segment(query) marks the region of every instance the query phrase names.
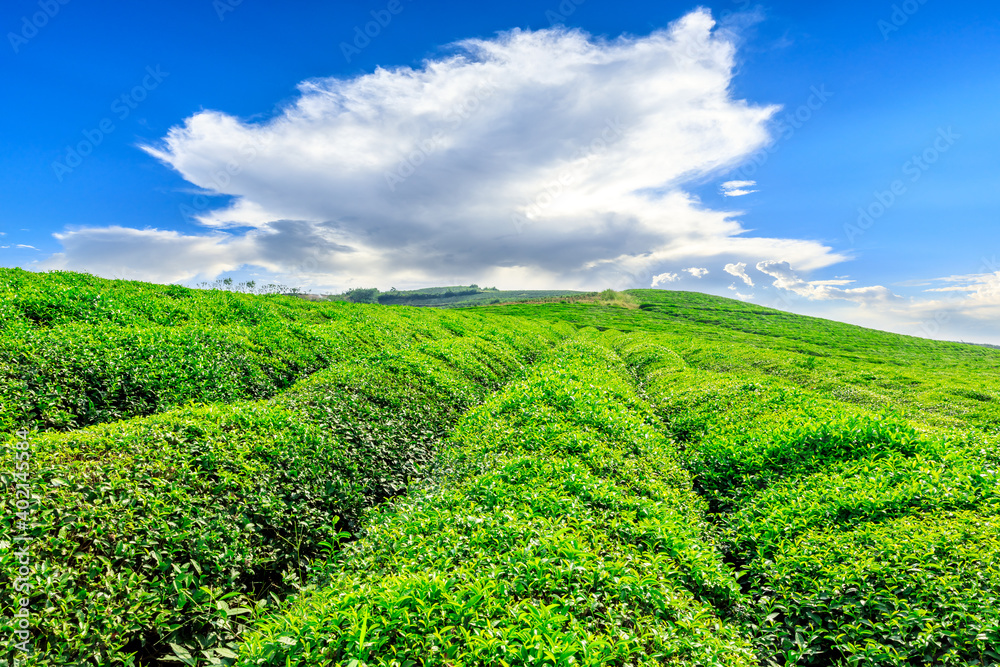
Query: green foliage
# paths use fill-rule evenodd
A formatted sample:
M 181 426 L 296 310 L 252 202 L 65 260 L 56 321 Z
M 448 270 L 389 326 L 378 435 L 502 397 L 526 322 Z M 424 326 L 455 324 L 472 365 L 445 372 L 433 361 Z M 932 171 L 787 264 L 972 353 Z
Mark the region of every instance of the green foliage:
M 0 322 L 0 433 L 25 428 L 66 430 L 92 424 L 153 413 L 191 401 L 220 402 L 268 397 L 352 350 L 345 342 L 356 327 L 351 313 L 308 310 L 299 299 L 279 297 L 258 298 L 240 294 L 104 280 L 81 274 L 59 273 L 39 275 L 15 269 L 0 269 L 0 307 L 6 316 Z
M 97 664 L 139 664 L 173 655 L 193 664 L 224 660 L 251 619 L 301 587 L 315 560 L 357 529 L 366 510 L 429 474 L 433 451 L 461 414 L 515 376 L 562 335 L 555 330 L 454 314 L 396 311 L 357 311 L 350 336 L 343 336 L 343 358 L 268 400 L 184 407 L 151 416 L 62 433 L 35 434 L 30 437 L 31 485 L 36 492 L 32 552 L 39 584 L 31 599 L 37 617 L 32 665 Z M 12 548 L 0 553 L 0 605 L 5 619 L 12 618 L 16 601 L 12 578 L 18 567 Z M 4 496 L 0 541 L 9 546 L 19 532 L 15 496 Z M 16 436 L 4 447 L 0 479 L 13 488 Z M 107 350 L 95 339 L 68 349 L 95 355 Z M 331 328 L 331 341 L 341 333 Z
M 747 579 L 758 598 L 750 616 L 761 655 L 783 656 L 803 665 L 835 664 L 938 665 L 998 664 L 1000 640 L 1000 486 L 995 466 L 964 447 L 929 457 L 888 457 L 882 460 L 857 462 L 834 474 L 824 472 L 774 486 L 730 518 L 728 529 L 734 553 L 747 563 Z
M 910 424 L 891 415 L 873 414 L 768 378 L 760 382 L 747 382 L 739 375 L 696 372 L 657 388 L 651 396 L 666 426 L 678 440 L 691 446 L 687 466 L 694 473 L 698 487 L 718 508 L 728 508 L 739 504 L 776 481 L 819 470 L 836 470 L 842 463 L 859 459 L 877 459 L 897 453 L 912 455 L 921 448 L 920 436 Z
M 21 665 L 370 665 L 995 665 L 1000 664 L 1000 351 L 986 347 L 918 340 L 698 294 L 652 290 L 587 294 L 554 292 L 534 303 L 449 311 L 240 293 L 247 285 L 208 291 L 97 278 L 80 274 L 0 269 L 0 424 L 5 440 L 0 479 L 11 490 L 19 482 L 16 428 L 30 428 L 32 513 L 19 518 L 18 495 L 4 495 L 0 528 L 0 630 L 11 636 L 21 521 L 31 521 L 33 655 Z M 421 305 L 479 305 L 541 296 L 468 286 L 374 295 Z
M 988 347 L 926 340 L 815 318 L 801 316 L 738 301 L 701 294 L 660 290 L 631 290 L 627 292 L 640 304 L 638 309 L 614 308 L 598 303 L 517 304 L 488 310 L 543 322 L 570 322 L 577 326 L 594 326 L 656 335 L 683 358 L 690 367 L 713 373 L 730 373 L 747 382 L 775 379 L 837 401 L 876 411 L 891 410 L 900 416 L 939 428 L 980 428 L 1000 434 L 1000 401 L 983 401 L 1000 391 L 1000 352 Z
M 686 293 L 632 291 L 643 302 L 638 312 L 580 304 L 510 307 L 503 311 L 520 317 L 647 332 L 646 340 L 675 349 L 683 361 L 639 379 L 650 404 L 682 451 L 681 463 L 692 475 L 694 488 L 709 502 L 713 523 L 723 531 L 725 561 L 738 568 L 744 599 L 734 607 L 732 622 L 750 637 L 761 665 L 1000 665 L 1000 534 L 997 530 L 1000 415 L 996 407 L 1000 358 L 994 349 L 927 341 L 782 313 L 739 302 Z
M 64 430 L 155 413 L 193 402 L 209 403 L 268 398 L 335 361 L 348 359 L 366 351 L 407 346 L 418 337 L 451 336 L 447 328 L 470 318 L 466 315 L 418 311 L 375 311 L 341 303 L 309 303 L 294 297 L 246 295 L 227 291 L 210 291 L 102 279 L 73 273 L 34 274 L 16 269 L 0 269 L 0 309 L 9 316 L 0 321 L 0 434 L 22 428 Z M 494 317 L 477 317 L 475 327 L 496 328 Z M 542 326 L 527 324 L 514 330 L 532 329 L 541 336 Z
M 493 287 L 481 288 L 474 284 L 469 286 L 440 287 L 406 291 L 394 290 L 379 294 L 377 302 L 386 305 L 403 305 L 445 307 L 449 308 L 479 305 L 542 300 L 557 296 L 580 294 L 572 291 L 548 290 L 499 290 Z
M 356 288 L 346 292 L 345 296 L 347 300 L 353 303 L 378 303 L 379 291 L 377 288 Z
M 323 578 L 330 584 L 268 621 L 245 642 L 238 665 L 364 664 L 369 665 L 657 665 L 666 662 L 707 665 L 755 665 L 749 645 L 738 630 L 722 620 L 739 597 L 736 583 L 712 546 L 700 499 L 696 496 L 672 446 L 655 428 L 655 418 L 629 383 L 632 374 L 609 348 L 577 340 L 562 347 L 552 360 L 461 419 L 444 460 L 447 472 L 437 484 L 421 489 L 374 518 L 362 539 L 337 558 Z
M 295 379 L 326 366 L 338 352 L 334 326 L 321 333 L 292 323 L 263 323 L 253 327 L 234 325 L 209 329 L 194 326 L 123 328 L 111 325 L 68 324 L 23 330 L 0 341 L 0 395 L 3 401 L 0 417 L 5 432 L 20 427 L 63 430 L 157 412 L 192 401 L 217 402 L 268 397 L 290 385 Z
M 273 283 L 262 284 L 255 281 L 248 281 L 236 283 L 232 278 L 227 277 L 222 279 L 218 279 L 212 282 L 205 282 L 199 283 L 199 287 L 203 289 L 209 289 L 231 291 L 235 292 L 261 295 L 266 294 L 300 294 L 299 288 L 295 288 Z

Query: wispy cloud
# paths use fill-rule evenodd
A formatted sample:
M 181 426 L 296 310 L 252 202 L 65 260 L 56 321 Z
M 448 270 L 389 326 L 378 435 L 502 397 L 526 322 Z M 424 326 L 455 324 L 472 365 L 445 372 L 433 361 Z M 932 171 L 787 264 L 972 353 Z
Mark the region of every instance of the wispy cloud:
M 930 311 L 946 313 L 952 318 L 964 318 L 989 323 L 994 329 L 996 321 L 1000 321 L 1000 270 L 993 272 L 946 276 L 932 281 L 942 286 L 925 290 L 925 293 L 934 294 L 934 298 L 919 302 L 919 310 L 925 314 Z M 948 296 L 938 297 L 942 292 Z
M 757 192 L 759 191 L 751 188 L 756 185 L 756 181 L 750 180 L 735 180 L 726 182 L 721 185 L 722 195 L 729 197 L 734 197 L 743 196 Z
M 979 273 L 956 275 L 927 280 L 928 284 L 939 285 L 922 291 L 924 295 L 885 303 L 878 308 L 857 309 L 852 312 L 831 311 L 830 315 L 867 325 L 923 337 L 1000 344 L 1000 331 L 996 325 L 1000 318 L 1000 271 L 988 271 Z
M 798 276 L 789 263 L 771 260 L 759 262 L 756 267 L 759 271 L 774 278 L 772 285 L 779 289 L 786 290 L 804 298 L 815 301 L 842 300 L 851 301 L 861 305 L 871 305 L 877 303 L 900 302 L 904 299 L 883 286 L 869 286 L 853 288 L 843 288 L 844 285 L 850 284 L 854 281 L 846 279 L 819 281 L 805 281 Z

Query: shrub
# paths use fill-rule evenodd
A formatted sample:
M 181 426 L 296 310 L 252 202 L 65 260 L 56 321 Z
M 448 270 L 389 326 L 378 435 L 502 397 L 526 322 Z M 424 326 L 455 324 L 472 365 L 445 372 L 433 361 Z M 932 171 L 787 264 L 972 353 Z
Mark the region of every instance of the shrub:
M 728 531 L 735 557 L 745 563 L 747 588 L 757 600 L 749 620 L 760 655 L 800 665 L 853 664 L 906 665 L 922 664 L 949 665 L 994 664 L 1000 659 L 996 647 L 1000 645 L 1000 491 L 996 467 L 964 448 L 933 456 L 905 458 L 897 454 L 878 461 L 857 461 L 835 474 L 824 472 L 775 485 L 731 518 Z
M 695 496 L 671 446 L 654 428 L 655 420 L 629 382 L 630 372 L 608 348 L 578 341 L 562 347 L 555 359 L 462 418 L 441 465 L 447 475 L 376 516 L 362 539 L 334 561 L 323 579 L 329 584 L 268 621 L 242 647 L 238 665 L 364 664 L 369 665 L 552 665 L 657 664 L 750 665 L 756 663 L 741 633 L 718 618 L 716 608 L 729 612 L 739 597 L 736 584 L 707 537 L 701 501 Z
M 379 290 L 376 288 L 356 288 L 346 292 L 345 295 L 348 301 L 355 303 L 367 303 L 371 304 L 378 303 Z
M 190 663 L 221 660 L 231 652 L 249 617 L 298 589 L 313 560 L 357 527 L 364 511 L 424 476 L 433 450 L 465 409 L 485 399 L 493 387 L 521 373 L 528 359 L 513 352 L 501 358 L 489 358 L 491 345 L 483 341 L 429 356 L 416 349 L 383 350 L 334 364 L 268 401 L 181 408 L 161 414 L 73 432 L 32 436 L 32 482 L 38 493 L 32 548 L 41 586 L 32 598 L 39 619 L 32 665 L 131 664 L 173 656 Z M 11 618 L 16 604 L 10 573 L 17 571 L 12 550 L 0 554 L 0 600 L 5 618 Z M 484 336 L 516 339 L 525 354 L 537 354 L 547 339 L 509 325 L 501 333 L 480 322 Z M 4 497 L 0 537 L 9 543 L 15 533 L 15 498 Z M 3 482 L 12 484 L 14 439 L 5 448 Z M 473 323 L 461 327 L 470 342 L 480 327 Z M 444 324 L 459 328 L 460 316 L 448 316 Z M 441 325 L 436 336 L 455 336 Z

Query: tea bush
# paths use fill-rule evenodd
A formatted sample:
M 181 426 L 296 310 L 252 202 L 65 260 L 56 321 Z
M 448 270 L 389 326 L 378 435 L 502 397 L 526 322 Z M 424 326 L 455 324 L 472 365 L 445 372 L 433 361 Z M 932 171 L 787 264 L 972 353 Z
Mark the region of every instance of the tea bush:
M 294 297 L 259 296 L 101 279 L 86 275 L 60 272 L 38 275 L 15 269 L 0 269 L 0 307 L 7 316 L 0 321 L 0 433 L 26 428 L 65 430 L 159 412 L 191 402 L 210 403 L 268 398 L 291 386 L 294 382 L 335 362 L 366 352 L 405 347 L 420 339 L 447 346 L 463 327 L 496 342 L 490 350 L 502 365 L 505 356 L 519 353 L 519 331 L 551 337 L 555 334 L 527 321 L 506 334 L 495 318 L 403 308 L 374 310 L 343 303 L 310 303 Z
M 0 502 L 0 631 L 9 637 L 20 600 L 12 584 L 20 566 L 15 428 L 29 427 L 31 513 L 32 656 L 4 653 L 26 665 L 557 665 L 1000 665 L 1000 523 L 1000 350 L 884 333 L 700 294 L 636 289 L 625 299 L 568 298 L 558 302 L 440 311 L 192 290 L 60 272 L 41 274 L 0 268 L 0 478 L 10 490 Z
M 563 346 L 550 361 L 461 419 L 444 456 L 444 478 L 415 492 L 375 518 L 360 541 L 344 552 L 325 575 L 329 586 L 302 599 L 246 639 L 237 665 L 655 665 L 671 662 L 706 665 L 756 665 L 746 639 L 725 618 L 741 598 L 734 578 L 722 563 L 703 517 L 704 504 L 693 492 L 672 444 L 655 429 L 655 418 L 630 384 L 632 373 L 609 348 L 579 340 Z M 648 366 L 657 362 L 647 347 L 640 356 L 634 346 L 630 352 Z
M 551 331 L 541 337 L 532 326 L 491 328 L 489 320 L 461 324 L 462 316 L 449 315 L 442 324 L 424 332 L 461 341 L 483 338 L 475 344 L 435 348 L 435 357 L 420 351 L 421 344 L 360 354 L 320 371 L 268 401 L 184 407 L 157 415 L 65 433 L 30 437 L 34 483 L 38 494 L 32 551 L 41 584 L 31 598 L 39 608 L 34 665 L 97 664 L 136 664 L 171 657 L 204 662 L 225 659 L 250 616 L 299 588 L 314 559 L 356 529 L 364 510 L 398 493 L 424 475 L 434 449 L 463 411 L 487 398 L 495 386 L 522 374 L 528 362 L 561 336 Z M 6 548 L 0 558 L 0 595 L 6 619 L 16 606 L 11 577 L 17 568 L 14 552 Z M 15 498 L 4 497 L 0 538 L 9 546 L 15 531 Z M 14 438 L 5 449 L 3 482 L 13 484 Z M 509 342 L 505 356 L 492 355 L 493 339 Z
M 656 386 L 649 394 L 668 431 L 688 447 L 687 467 L 694 474 L 697 487 L 719 510 L 737 506 L 772 483 L 818 470 L 834 470 L 843 463 L 861 458 L 880 458 L 894 453 L 913 454 L 922 446 L 918 431 L 907 422 L 891 414 L 879 414 L 832 400 L 766 376 L 752 382 L 753 376 L 694 371 L 678 376 L 669 384 Z
M 834 474 L 824 472 L 773 486 L 732 517 L 729 527 L 734 553 L 747 564 L 748 582 L 757 599 L 751 619 L 760 653 L 784 664 L 985 665 L 1000 663 L 1000 483 L 997 466 L 961 447 L 925 457 L 890 456 L 878 461 L 859 461 Z

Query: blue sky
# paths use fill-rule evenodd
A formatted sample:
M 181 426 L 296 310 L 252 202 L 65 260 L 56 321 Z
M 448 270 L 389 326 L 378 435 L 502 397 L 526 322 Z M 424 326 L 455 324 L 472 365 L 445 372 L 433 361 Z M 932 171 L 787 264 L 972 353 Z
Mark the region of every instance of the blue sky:
M 660 287 L 706 291 L 791 310 L 931 337 L 1000 343 L 1000 163 L 1000 9 L 988 2 L 690 3 L 527 0 L 479 5 L 423 0 L 324 3 L 206 0 L 97 5 L 76 0 L 16 1 L 0 9 L 0 78 L 7 103 L 0 107 L 0 266 L 86 270 L 100 275 L 190 284 L 224 275 L 272 280 L 322 293 L 365 284 L 384 288 L 474 282 L 506 288 Z

